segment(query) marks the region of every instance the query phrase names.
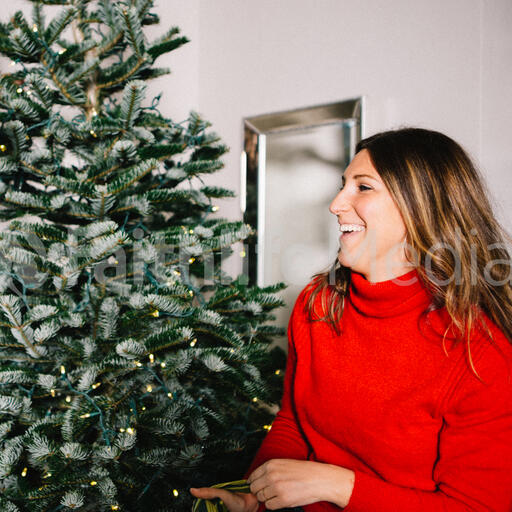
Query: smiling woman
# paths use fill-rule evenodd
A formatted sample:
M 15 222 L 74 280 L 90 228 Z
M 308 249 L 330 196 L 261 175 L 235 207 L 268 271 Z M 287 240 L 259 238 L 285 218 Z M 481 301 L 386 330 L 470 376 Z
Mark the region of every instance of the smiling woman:
M 230 492 L 222 497 L 230 512 L 251 512 L 301 507 L 306 512 L 334 512 L 340 508 L 352 512 L 374 512 L 479 511 L 510 512 L 512 503 L 512 294 L 510 278 L 511 259 L 505 243 L 511 239 L 494 217 L 482 179 L 467 154 L 455 141 L 440 133 L 413 127 L 380 133 L 361 141 L 344 176 L 343 186 L 329 206 L 340 226 L 340 249 L 331 271 L 315 275 L 297 298 L 288 326 L 288 358 L 281 408 L 245 476 L 252 492 L 242 497 Z
M 406 229 L 400 212 L 390 193 L 380 177 L 371 160 L 369 151 L 364 149 L 357 153 L 343 175 L 343 186 L 330 205 L 330 212 L 337 216 L 342 234 L 340 238 L 341 249 L 339 255 L 340 264 L 362 274 L 372 282 L 383 281 L 403 274 L 411 269 L 402 246 L 405 241 Z

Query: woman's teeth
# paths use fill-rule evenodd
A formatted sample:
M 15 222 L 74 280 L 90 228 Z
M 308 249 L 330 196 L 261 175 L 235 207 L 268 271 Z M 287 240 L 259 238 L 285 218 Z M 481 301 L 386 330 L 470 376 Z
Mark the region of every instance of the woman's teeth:
M 339 229 L 341 233 L 349 232 L 360 231 L 364 231 L 365 228 L 363 226 L 354 224 L 342 224 Z

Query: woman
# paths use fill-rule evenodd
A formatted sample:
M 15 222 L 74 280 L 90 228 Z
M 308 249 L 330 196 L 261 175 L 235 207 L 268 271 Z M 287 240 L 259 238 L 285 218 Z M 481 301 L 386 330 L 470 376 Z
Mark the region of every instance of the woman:
M 357 144 L 356 155 L 344 173 L 343 186 L 329 207 L 340 223 L 340 252 L 331 272 L 317 275 L 298 297 L 290 319 L 287 368 L 281 409 L 246 475 L 252 493 L 245 495 L 209 488 L 191 490 L 196 497 L 220 497 L 231 512 L 300 508 L 307 512 L 344 510 L 353 512 L 478 511 L 510 512 L 512 505 L 512 303 L 510 256 L 504 243 L 510 239 L 494 217 L 482 179 L 467 155 L 457 143 L 441 133 L 415 128 L 406 128 L 373 135 Z

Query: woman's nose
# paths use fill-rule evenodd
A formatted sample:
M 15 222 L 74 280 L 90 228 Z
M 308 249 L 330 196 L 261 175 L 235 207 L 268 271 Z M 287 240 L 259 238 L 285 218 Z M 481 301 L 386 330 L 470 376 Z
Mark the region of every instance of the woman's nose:
M 332 201 L 329 207 L 329 210 L 332 214 L 337 215 L 341 212 L 346 211 L 349 207 L 349 206 L 345 197 L 343 193 L 343 191 L 340 191 Z

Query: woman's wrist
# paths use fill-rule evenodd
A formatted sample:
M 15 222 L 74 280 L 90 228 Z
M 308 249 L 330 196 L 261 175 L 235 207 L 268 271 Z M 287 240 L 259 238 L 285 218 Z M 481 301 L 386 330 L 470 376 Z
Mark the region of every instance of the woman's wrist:
M 329 465 L 331 477 L 328 487 L 329 498 L 326 500 L 337 505 L 342 508 L 346 507 L 350 500 L 355 482 L 355 473 L 350 469 L 334 465 Z

